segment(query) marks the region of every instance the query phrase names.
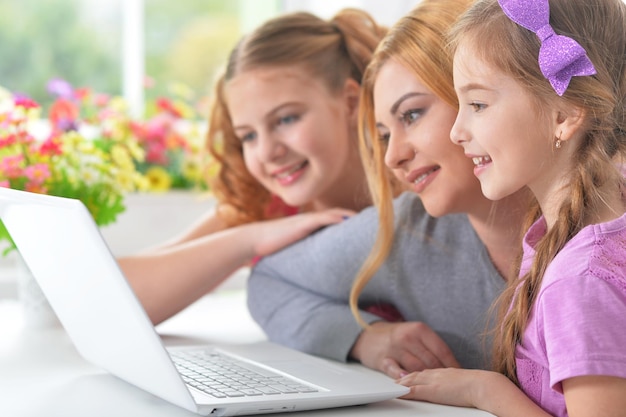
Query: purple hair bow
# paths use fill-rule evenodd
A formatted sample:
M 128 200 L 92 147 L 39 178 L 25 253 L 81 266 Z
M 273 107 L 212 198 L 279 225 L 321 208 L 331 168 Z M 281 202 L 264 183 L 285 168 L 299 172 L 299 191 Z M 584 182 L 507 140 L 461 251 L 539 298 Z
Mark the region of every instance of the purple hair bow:
M 584 48 L 573 39 L 565 36 L 557 35 L 549 23 L 550 12 L 548 0 L 498 0 L 503 11 L 512 21 L 535 33 L 541 41 L 541 46 L 538 59 L 540 68 L 544 76 L 550 83 L 560 97 L 564 94 L 573 76 L 589 76 L 597 73 Z

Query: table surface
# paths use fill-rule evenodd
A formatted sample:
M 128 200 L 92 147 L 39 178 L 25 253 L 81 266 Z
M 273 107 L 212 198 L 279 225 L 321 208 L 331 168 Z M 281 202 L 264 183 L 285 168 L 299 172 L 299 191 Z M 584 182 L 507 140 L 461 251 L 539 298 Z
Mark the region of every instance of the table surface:
M 191 417 L 196 415 L 164 401 L 113 376 L 87 362 L 77 353 L 67 335 L 60 325 L 50 328 L 36 328 L 25 322 L 20 305 L 16 300 L 0 299 L 0 416 L 23 417 L 126 417 L 159 416 L 178 417 Z M 158 326 L 157 330 L 167 346 L 212 343 L 249 343 L 264 340 L 265 335 L 248 314 L 245 303 L 245 291 L 240 289 L 219 291 L 205 297 L 181 313 Z M 369 405 L 290 413 L 279 415 L 298 417 L 415 416 L 484 417 L 492 414 L 473 409 L 443 406 L 421 402 L 394 399 Z M 228 317 L 228 320 L 212 320 L 216 317 Z

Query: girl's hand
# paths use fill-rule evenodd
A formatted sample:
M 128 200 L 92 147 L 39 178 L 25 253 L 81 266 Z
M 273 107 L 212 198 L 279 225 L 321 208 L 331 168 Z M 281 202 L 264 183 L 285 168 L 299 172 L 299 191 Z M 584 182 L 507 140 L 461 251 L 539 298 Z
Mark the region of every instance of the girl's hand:
M 338 223 L 355 214 L 355 212 L 347 209 L 334 208 L 321 211 L 299 214 L 275 220 L 259 222 L 252 225 L 251 237 L 257 240 L 254 249 L 256 256 L 265 256 L 277 251 L 307 236 L 322 227 L 332 224 Z
M 409 387 L 412 391 L 400 398 L 426 401 L 436 403 L 466 407 L 476 407 L 476 388 L 484 384 L 491 378 L 502 375 L 487 371 L 452 368 L 439 368 L 415 372 L 400 378 L 397 382 L 402 385 Z
M 398 380 L 399 384 L 409 387 L 411 391 L 401 398 L 419 400 L 455 406 L 472 407 L 487 411 L 497 416 L 504 417 L 551 417 L 528 397 L 510 380 L 502 374 L 490 371 L 447 368 L 441 368 L 412 373 Z

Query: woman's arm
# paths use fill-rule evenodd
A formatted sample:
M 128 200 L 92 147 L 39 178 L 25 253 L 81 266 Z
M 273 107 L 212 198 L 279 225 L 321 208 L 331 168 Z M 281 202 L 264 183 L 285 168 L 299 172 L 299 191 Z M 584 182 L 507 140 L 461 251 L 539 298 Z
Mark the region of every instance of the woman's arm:
M 339 271 L 333 273 L 324 267 L 328 265 L 314 253 L 313 242 L 308 238 L 280 252 L 278 257 L 274 255 L 263 260 L 254 267 L 248 280 L 248 307 L 252 316 L 272 341 L 307 353 L 340 361 L 347 361 L 349 350 L 362 329 L 355 320 L 347 303 L 347 292 L 352 281 L 351 277 Z M 377 316 L 363 314 L 367 321 L 380 320 Z M 343 228 L 343 224 L 323 230 L 330 233 L 330 229 Z M 332 239 L 328 239 L 330 249 L 334 248 Z M 316 234 L 312 241 L 318 241 Z
M 383 321 L 374 323 L 360 334 L 350 352 L 350 356 L 371 368 L 380 370 L 392 378 L 399 378 L 413 371 L 420 371 L 424 369 L 446 367 L 461 367 L 451 350 L 438 334 L 431 329 L 428 325 L 422 322 L 414 322 L 388 323 Z
M 218 230 L 201 237 L 191 234 L 186 239 L 182 239 L 176 244 L 171 244 L 138 255 L 121 258 L 117 261 L 153 323 L 157 324 L 175 314 L 220 284 L 237 269 L 258 256 L 265 256 L 304 237 L 320 227 L 340 221 L 353 212 L 341 209 L 333 209 L 320 212 L 303 214 L 280 219 L 253 223 L 222 230 Z M 200 225 L 206 233 L 218 228 L 218 221 L 209 217 Z
M 428 362 L 430 366 L 458 364 L 444 341 L 423 323 L 384 323 L 379 316 L 362 311 L 365 322 L 374 323 L 377 331 L 364 331 L 357 323 L 348 306 L 348 297 L 354 278 L 372 247 L 378 227 L 377 214 L 373 208 L 368 208 L 344 223 L 328 228 L 305 239 L 292 246 L 265 259 L 255 266 L 248 281 L 248 307 L 253 317 L 272 341 L 312 354 L 342 361 L 352 358 L 395 377 L 400 375 L 388 367 L 386 359 L 391 359 L 410 370 L 421 369 L 425 366 L 422 360 L 425 345 L 434 352 L 426 361 L 435 356 L 439 360 Z M 402 250 L 399 256 L 418 259 L 419 248 L 409 244 L 418 240 L 409 229 L 421 229 L 411 215 L 418 217 L 423 210 L 417 196 L 408 194 L 396 201 L 397 220 L 403 227 L 398 233 Z M 365 306 L 369 302 L 385 301 L 390 288 L 401 282 L 420 279 L 406 272 L 414 269 L 399 269 L 399 259 L 394 257 L 391 262 L 386 262 L 377 273 L 380 284 L 388 289 L 382 292 L 378 286 L 369 286 L 362 298 Z M 404 298 L 411 299 L 413 295 L 403 292 Z

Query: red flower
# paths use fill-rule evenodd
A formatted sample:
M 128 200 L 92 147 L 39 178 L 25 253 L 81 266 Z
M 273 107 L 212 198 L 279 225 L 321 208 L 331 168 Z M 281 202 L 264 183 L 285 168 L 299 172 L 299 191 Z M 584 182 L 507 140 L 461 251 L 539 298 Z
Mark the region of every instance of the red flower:
M 81 87 L 83 88 L 78 88 L 74 90 L 74 95 L 77 99 L 82 101 L 89 97 L 92 93 L 91 89 L 87 87 Z
M 13 144 L 17 143 L 17 136 L 14 134 L 10 134 L 5 137 L 0 137 L 0 149 L 6 147 L 12 146 Z
M 52 136 L 41 144 L 39 151 L 42 155 L 62 155 L 63 151 L 62 152 L 61 143 L 57 137 Z
M 73 130 L 68 127 L 75 126 L 79 116 L 79 109 L 76 104 L 69 100 L 61 98 L 58 98 L 52 105 L 49 111 L 49 119 L 54 129 L 64 131 Z
M 182 118 L 182 113 L 178 110 L 170 100 L 166 98 L 160 98 L 156 100 L 156 104 L 157 108 L 174 116 L 178 118 Z

